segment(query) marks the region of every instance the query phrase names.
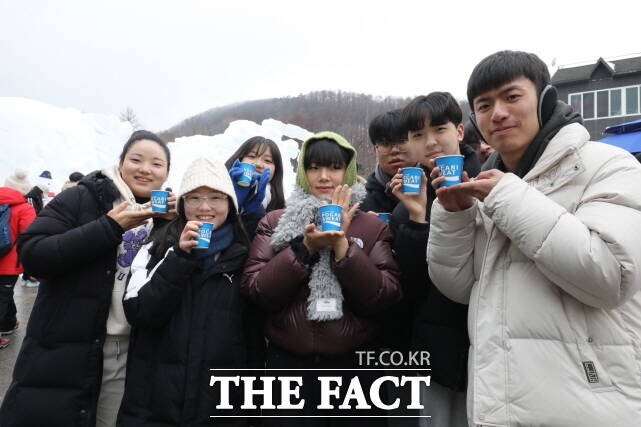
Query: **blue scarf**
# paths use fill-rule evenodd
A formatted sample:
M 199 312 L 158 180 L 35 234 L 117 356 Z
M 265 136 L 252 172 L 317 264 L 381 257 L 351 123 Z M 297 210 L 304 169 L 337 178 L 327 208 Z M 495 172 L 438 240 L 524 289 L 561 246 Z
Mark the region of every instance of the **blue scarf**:
M 231 245 L 234 239 L 234 234 L 233 229 L 230 224 L 226 224 L 215 230 L 212 234 L 210 246 L 206 249 L 192 249 L 191 255 L 193 259 L 197 261 L 203 270 L 203 271 L 207 271 L 214 267 L 216 263 L 216 255 Z

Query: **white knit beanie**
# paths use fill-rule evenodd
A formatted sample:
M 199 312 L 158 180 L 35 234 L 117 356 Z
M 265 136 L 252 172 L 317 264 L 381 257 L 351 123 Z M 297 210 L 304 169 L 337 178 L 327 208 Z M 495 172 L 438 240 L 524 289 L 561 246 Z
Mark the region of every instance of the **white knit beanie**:
M 227 195 L 232 199 L 234 206 L 238 212 L 237 200 L 232 182 L 227 170 L 224 164 L 216 159 L 198 158 L 189 165 L 183 176 L 177 202 L 181 203 L 182 196 L 199 187 L 205 186 L 221 192 Z
M 6 178 L 4 186 L 13 189 L 20 192 L 23 195 L 27 194 L 31 189 L 31 185 L 29 181 L 27 176 L 27 172 L 22 169 L 16 169 L 13 175 Z

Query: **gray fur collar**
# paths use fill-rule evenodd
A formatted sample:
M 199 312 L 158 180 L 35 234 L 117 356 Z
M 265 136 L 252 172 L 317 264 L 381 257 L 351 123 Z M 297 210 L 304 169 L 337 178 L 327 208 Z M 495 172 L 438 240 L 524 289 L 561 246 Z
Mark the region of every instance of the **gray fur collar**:
M 332 252 L 330 248 L 326 248 L 319 251 L 320 259 L 312 268 L 308 284 L 310 292 L 307 302 L 307 319 L 314 321 L 326 321 L 340 319 L 343 315 L 342 305 L 343 297 L 340 283 L 331 268 L 331 260 Z M 275 251 L 279 252 L 288 246 L 291 240 L 303 234 L 304 227 L 311 223 L 320 226 L 319 207 L 323 205 L 323 199 L 319 199 L 307 193 L 297 185 L 286 202 L 286 209 L 280 218 L 271 240 L 271 244 Z M 358 183 L 352 187 L 352 199 L 350 207 L 364 199 L 366 192 L 365 187 Z

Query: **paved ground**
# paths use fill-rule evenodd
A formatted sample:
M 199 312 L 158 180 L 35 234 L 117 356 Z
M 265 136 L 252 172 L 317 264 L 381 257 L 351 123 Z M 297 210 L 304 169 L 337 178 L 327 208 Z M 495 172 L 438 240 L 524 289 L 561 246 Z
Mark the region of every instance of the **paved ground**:
M 8 337 L 11 339 L 10 345 L 4 349 L 0 349 L 0 402 L 4 397 L 5 393 L 10 384 L 14 365 L 23 339 L 25 330 L 31 310 L 37 294 L 38 288 L 27 288 L 20 285 L 20 280 L 14 290 L 14 298 L 17 308 L 20 326 L 16 332 Z

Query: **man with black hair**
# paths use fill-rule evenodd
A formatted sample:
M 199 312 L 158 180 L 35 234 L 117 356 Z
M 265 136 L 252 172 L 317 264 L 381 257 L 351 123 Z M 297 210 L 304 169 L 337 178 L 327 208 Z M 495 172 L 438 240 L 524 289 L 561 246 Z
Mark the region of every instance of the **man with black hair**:
M 536 55 L 523 52 L 501 51 L 487 57 L 475 67 L 468 84 L 468 97 L 480 135 L 496 150 L 485 165 L 491 168 L 456 186 L 438 188 L 444 180 L 436 167 L 431 173 L 438 200 L 433 203 L 427 257 L 430 277 L 441 291 L 452 300 L 470 305 L 468 323 L 471 344 L 468 387 L 468 416 L 470 425 L 514 426 L 637 426 L 641 417 L 641 298 L 641 194 L 637 188 L 641 178 L 641 166 L 629 153 L 605 144 L 591 141 L 579 115 L 557 98 L 546 66 Z
M 462 427 L 467 425 L 465 402 L 465 393 L 467 382 L 467 358 L 469 343 L 467 328 L 467 305 L 454 302 L 445 297 L 430 281 L 425 256 L 429 232 L 430 208 L 436 195 L 425 176 L 418 196 L 405 195 L 402 191 L 402 173 L 396 173 L 389 186 L 400 201 L 393 212 L 391 223 L 394 236 L 394 248 L 402 275 L 402 283 L 405 300 L 404 315 L 407 319 L 399 333 L 411 331 L 410 346 L 412 350 L 429 352 L 431 368 L 431 387 L 422 390 L 422 403 L 425 407 L 423 414 L 431 416 L 430 427 Z M 480 163 L 473 148 L 462 144 L 464 130 L 460 105 L 449 92 L 433 92 L 427 95 L 414 98 L 403 110 L 403 126 L 408 132 L 409 148 L 427 176 L 437 157 L 448 155 L 464 155 L 464 168 L 470 176 L 475 176 L 480 170 Z
M 401 121 L 401 109 L 387 112 L 377 116 L 371 121 L 369 128 L 369 135 L 371 142 L 374 146 L 377 159 L 377 163 L 375 169 L 367 179 L 366 186 L 367 195 L 361 204 L 360 209 L 365 212 L 370 211 L 381 213 L 391 213 L 399 200 L 389 191 L 389 181 L 399 168 L 415 166 L 417 162 L 409 150 L 407 138 L 407 132 L 403 129 Z

